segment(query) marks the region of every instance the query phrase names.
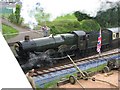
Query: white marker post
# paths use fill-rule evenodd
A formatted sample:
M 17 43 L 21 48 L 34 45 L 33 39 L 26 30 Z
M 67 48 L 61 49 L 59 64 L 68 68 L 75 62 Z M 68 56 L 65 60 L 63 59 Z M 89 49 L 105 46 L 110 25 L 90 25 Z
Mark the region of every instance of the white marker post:
M 1 32 L 2 31 L 0 27 L 0 84 L 1 82 L 0 87 L 0 89 L 5 88 L 31 88 L 30 90 L 32 90 L 32 88 L 25 75 L 22 70 L 19 64 L 13 54 L 11 50 L 10 49 L 10 48 L 4 38 Z

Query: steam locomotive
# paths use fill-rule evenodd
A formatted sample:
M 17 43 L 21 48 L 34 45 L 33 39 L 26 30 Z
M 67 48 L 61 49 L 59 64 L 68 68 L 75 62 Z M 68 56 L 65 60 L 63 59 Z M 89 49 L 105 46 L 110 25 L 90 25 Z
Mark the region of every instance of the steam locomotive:
M 79 31 L 75 31 L 68 33 L 64 34 L 60 34 L 56 35 L 55 36 L 51 35 L 48 37 L 38 38 L 30 40 L 29 37 L 30 36 L 25 36 L 25 39 L 22 41 L 17 42 L 15 45 L 15 50 L 17 54 L 17 58 L 21 66 L 25 71 L 31 69 L 35 67 L 43 67 L 48 65 L 52 66 L 54 64 L 58 61 L 62 59 L 67 58 L 67 54 L 71 55 L 69 56 L 74 56 L 78 54 L 80 55 L 84 55 L 88 53 L 95 52 L 96 50 L 97 43 L 99 32 L 100 31 L 83 32 L 85 31 L 77 30 Z M 113 47 L 115 46 L 118 47 L 118 45 L 120 38 L 120 29 L 119 31 L 117 27 L 116 29 L 102 29 L 102 50 L 106 48 Z

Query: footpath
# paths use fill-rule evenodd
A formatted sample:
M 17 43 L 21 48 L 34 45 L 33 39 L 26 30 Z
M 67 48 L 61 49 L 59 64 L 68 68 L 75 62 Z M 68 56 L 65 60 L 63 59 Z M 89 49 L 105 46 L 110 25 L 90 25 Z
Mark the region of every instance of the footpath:
M 16 36 L 7 40 L 5 40 L 9 43 L 16 42 L 22 40 L 24 40 L 24 36 L 27 35 L 31 36 L 30 37 L 30 39 L 39 38 L 43 37 L 43 32 L 41 31 L 30 30 L 29 28 L 24 28 L 16 25 L 12 23 L 5 19 L 1 18 L 0 19 L 0 20 L 2 23 L 12 27 L 19 31 L 19 34 Z

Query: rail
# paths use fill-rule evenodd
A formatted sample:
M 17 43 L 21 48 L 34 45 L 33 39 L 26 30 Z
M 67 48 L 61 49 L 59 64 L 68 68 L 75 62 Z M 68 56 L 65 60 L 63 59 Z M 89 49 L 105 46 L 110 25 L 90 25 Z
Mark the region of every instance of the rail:
M 80 64 L 94 61 L 98 62 L 100 59 L 101 58 L 101 59 L 105 59 L 107 62 L 107 57 L 111 58 L 108 56 L 116 55 L 119 53 L 116 51 L 114 52 L 110 52 L 108 53 L 104 52 L 106 53 L 102 55 L 102 57 L 99 58 L 99 55 L 95 55 L 94 57 L 92 56 L 85 58 L 74 61 L 75 64 L 76 62 L 76 65 L 80 65 Z M 46 69 L 42 70 L 44 69 L 40 70 L 37 70 L 37 73 L 34 75 L 38 75 L 41 74 L 39 75 L 46 74 L 52 72 L 54 72 L 66 69 L 74 67 L 74 65 L 70 63 L 60 66 L 52 68 Z M 67 57 L 68 57 L 68 56 L 67 55 Z
M 63 65 L 64 69 L 55 68 L 53 68 L 57 70 L 55 70 L 51 71 L 53 70 L 50 71 L 44 70 L 44 73 L 39 73 L 41 71 L 37 71 L 39 74 L 34 76 L 34 80 L 36 84 L 40 87 L 44 87 L 44 85 L 50 82 L 55 80 L 59 80 L 61 77 L 65 77 L 66 75 L 70 75 L 76 72 L 76 69 L 72 67 L 74 66 L 68 68 L 64 68 L 66 67 L 64 66 Z M 102 65 L 108 62 L 104 59 L 98 59 L 100 60 L 95 60 L 87 62 L 81 63 L 78 65 L 77 65 L 82 71 L 85 70 L 96 67 L 100 65 Z M 113 55 L 108 57 L 105 58 L 109 60 L 113 59 L 120 58 L 120 57 L 117 53 L 117 55 Z

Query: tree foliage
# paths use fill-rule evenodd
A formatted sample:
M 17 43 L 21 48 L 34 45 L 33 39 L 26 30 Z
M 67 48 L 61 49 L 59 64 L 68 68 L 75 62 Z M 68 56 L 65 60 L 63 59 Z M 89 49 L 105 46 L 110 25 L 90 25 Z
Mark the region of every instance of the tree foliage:
M 74 12 L 74 14 L 79 22 L 80 21 L 81 21 L 85 19 L 91 19 L 91 17 L 86 14 L 79 12 L 81 11 L 78 11 Z
M 16 9 L 14 13 L 10 14 L 9 18 L 10 22 L 17 24 L 21 24 L 23 20 L 24 19 L 20 17 L 20 14 L 21 6 L 17 4 L 16 7 Z
M 87 19 L 89 20 L 82 20 L 80 23 L 81 29 L 87 32 L 89 32 L 95 30 L 96 30 L 96 31 L 100 29 L 99 24 L 93 20 L 91 19 Z
M 118 15 L 120 14 L 120 5 L 119 4 L 113 8 L 109 9 L 105 11 L 100 11 L 98 12 L 96 17 L 94 18 L 101 26 L 102 27 L 106 27 L 104 28 L 111 27 L 116 27 L 120 26 L 119 22 L 120 18 Z
M 115 27 L 119 27 L 120 25 L 120 16 L 119 18 L 120 12 L 120 3 L 117 3 L 116 6 L 105 11 L 100 11 L 98 12 L 96 17 L 90 17 L 90 16 L 79 11 L 74 12 L 75 15 L 78 21 L 81 21 L 87 19 L 92 19 L 96 21 L 98 23 L 99 23 L 102 28 Z
M 77 30 L 82 30 L 88 32 L 95 30 L 99 30 L 99 24 L 93 20 L 89 19 L 85 20 L 83 20 L 80 22 L 76 20 L 63 20 L 57 21 L 59 20 L 51 22 L 48 23 L 47 21 L 47 26 L 50 27 L 52 35 L 53 34 L 60 34 L 70 32 Z
M 57 17 L 54 21 L 68 20 L 76 20 L 77 22 L 77 19 L 74 14 L 75 13 L 71 13 L 69 14 L 64 15 Z
M 20 5 L 16 5 L 16 9 L 15 13 L 16 23 L 18 24 L 20 20 L 20 14 L 21 6 Z
M 78 21 L 68 20 L 61 20 L 59 21 L 55 21 L 47 23 L 47 26 L 49 26 L 51 30 L 51 33 L 54 34 L 58 34 L 70 32 L 76 30 L 80 30 L 80 23 Z

